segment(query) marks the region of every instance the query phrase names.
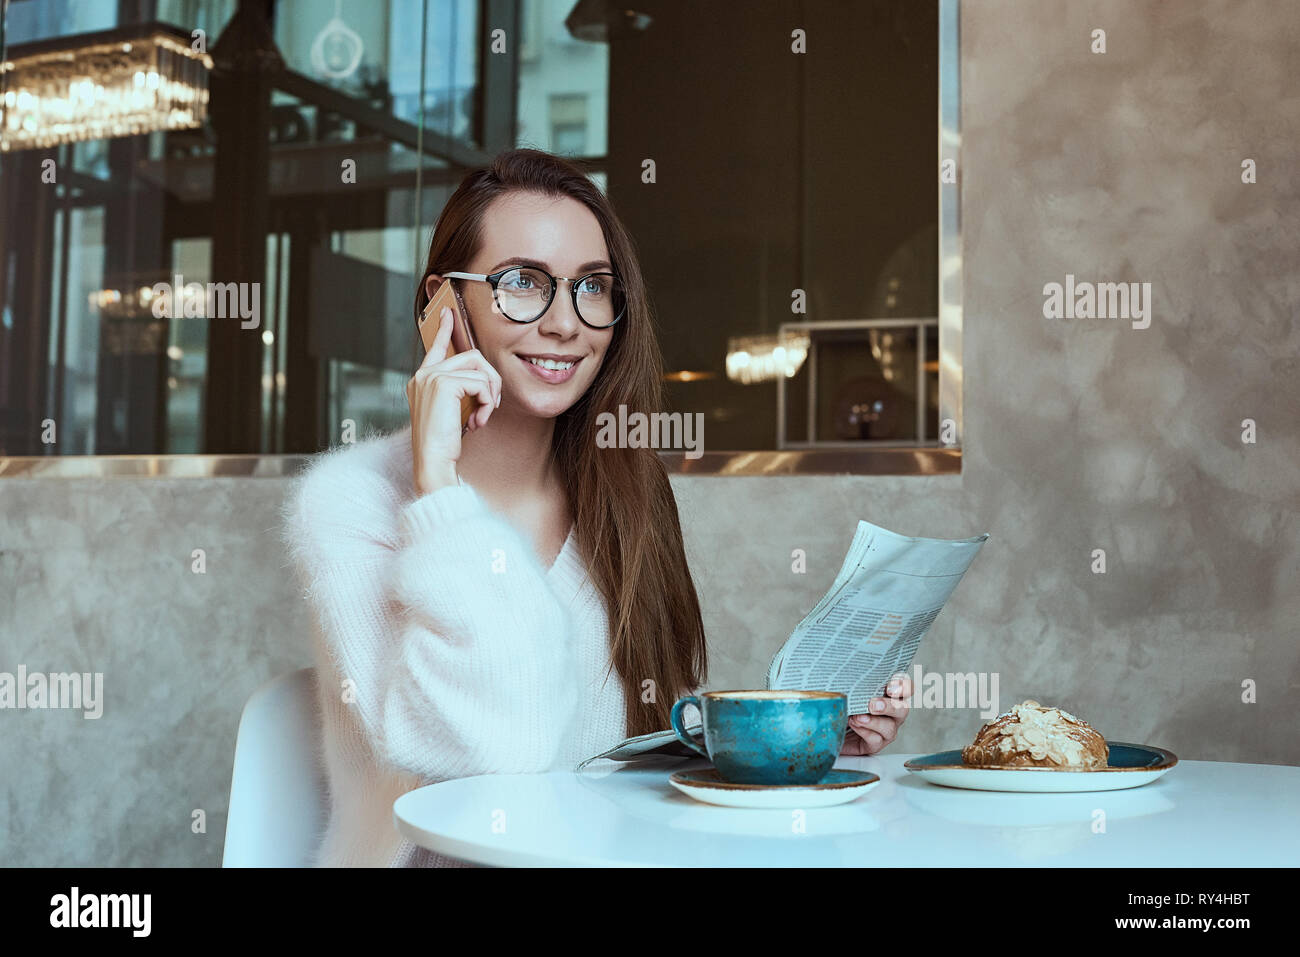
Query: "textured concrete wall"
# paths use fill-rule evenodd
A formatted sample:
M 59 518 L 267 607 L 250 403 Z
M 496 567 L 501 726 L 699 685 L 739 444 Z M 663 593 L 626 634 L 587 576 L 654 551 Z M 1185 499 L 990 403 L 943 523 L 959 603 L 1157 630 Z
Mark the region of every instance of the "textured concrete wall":
M 1300 48 L 1300 19 L 1278 2 L 968 1 L 962 22 L 966 453 L 962 475 L 932 478 L 675 478 L 708 630 L 715 688 L 760 685 L 769 656 L 831 581 L 860 517 L 912 535 L 992 535 L 917 656 L 925 671 L 997 672 L 1002 706 L 1031 696 L 1086 716 L 1109 738 L 1160 744 L 1188 759 L 1300 764 L 1294 710 L 1300 701 L 1300 390 L 1297 144 L 1300 140 L 1300 94 L 1292 81 Z M 0 481 L 0 671 L 103 671 L 105 714 L 95 721 L 70 712 L 0 711 L 0 864 L 219 864 L 238 712 L 249 694 L 268 677 L 309 663 L 306 616 L 271 531 L 286 482 L 273 479 Z M 1151 282 L 1154 309 L 1148 329 L 1106 319 L 1045 320 L 1042 287 L 1069 274 L 1081 281 Z M 918 710 L 894 748 L 922 752 L 964 744 L 980 722 L 974 710 Z M 1242 159 L 1258 162 L 1258 184 L 1240 183 Z M 807 574 L 791 574 L 791 549 L 807 550 Z M 192 549 L 206 549 L 207 574 L 190 573 Z M 1092 29 L 1106 30 L 1107 53 L 1090 53 Z M 193 809 L 207 811 L 207 834 L 191 833 Z M 1256 421 L 1259 441 L 1243 445 L 1241 421 Z M 1258 704 L 1240 702 L 1245 679 L 1257 682 Z M 1106 550 L 1107 573 L 1092 573 L 1093 549 Z

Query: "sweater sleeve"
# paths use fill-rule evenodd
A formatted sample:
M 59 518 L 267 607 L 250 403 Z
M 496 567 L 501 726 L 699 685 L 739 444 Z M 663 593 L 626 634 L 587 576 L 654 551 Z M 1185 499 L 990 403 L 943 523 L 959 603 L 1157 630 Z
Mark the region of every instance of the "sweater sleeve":
M 565 739 L 578 727 L 577 661 L 567 613 L 552 592 L 529 544 L 468 486 L 442 488 L 405 505 L 371 506 L 374 497 L 352 487 L 342 469 L 330 468 L 304 481 L 289 511 L 288 533 L 299 568 L 311 584 L 309 595 L 324 644 L 338 669 L 344 701 L 354 710 L 376 756 L 400 771 L 434 781 L 485 773 L 545 771 L 553 768 Z

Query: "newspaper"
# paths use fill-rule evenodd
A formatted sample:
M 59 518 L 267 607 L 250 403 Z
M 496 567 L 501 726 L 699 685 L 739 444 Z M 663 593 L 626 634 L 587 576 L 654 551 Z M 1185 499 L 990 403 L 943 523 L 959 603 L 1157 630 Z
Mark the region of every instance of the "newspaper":
M 988 537 L 987 533 L 960 541 L 907 537 L 860 520 L 853 541 L 832 587 L 799 624 L 773 658 L 767 672 L 765 687 L 770 690 L 829 690 L 846 695 L 849 714 L 867 713 L 870 698 L 882 696 L 890 676 L 907 672 L 920 643 Z M 599 758 L 625 762 L 650 756 L 697 757 L 669 729 L 631 738 L 578 764 L 577 771 Z
M 902 536 L 862 520 L 834 584 L 774 656 L 767 673 L 767 688 L 775 690 L 798 689 L 829 690 L 847 695 L 849 714 L 867 713 L 869 699 L 883 695 L 888 678 L 908 670 L 921 641 L 989 535 L 953 541 Z

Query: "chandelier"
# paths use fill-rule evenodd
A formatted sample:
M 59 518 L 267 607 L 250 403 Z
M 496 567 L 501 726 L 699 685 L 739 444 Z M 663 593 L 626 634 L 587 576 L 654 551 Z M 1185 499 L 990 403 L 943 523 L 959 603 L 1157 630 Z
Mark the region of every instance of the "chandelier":
M 125 35 L 121 30 L 59 38 L 55 47 L 48 41 L 28 46 L 0 64 L 0 151 L 51 147 L 62 143 L 109 138 L 201 126 L 207 113 L 208 75 L 214 63 L 208 53 L 195 50 L 161 28 L 141 27 L 137 36 Z
M 726 360 L 726 373 L 729 379 L 745 384 L 792 377 L 797 373 L 807 356 L 810 345 L 810 337 L 804 333 L 789 333 L 784 335 L 766 335 L 729 338 Z

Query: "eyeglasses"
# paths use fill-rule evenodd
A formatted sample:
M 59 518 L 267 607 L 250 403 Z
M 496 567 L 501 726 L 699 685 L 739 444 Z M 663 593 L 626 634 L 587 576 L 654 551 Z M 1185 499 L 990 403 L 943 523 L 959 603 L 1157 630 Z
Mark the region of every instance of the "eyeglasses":
M 562 280 L 569 283 L 575 311 L 583 323 L 592 328 L 606 328 L 621 320 L 626 310 L 626 297 L 622 281 L 613 272 L 594 272 L 577 279 L 556 277 L 541 269 L 530 267 L 513 267 L 491 274 L 474 274 L 463 272 L 446 272 L 445 277 L 490 282 L 495 303 L 502 315 L 516 323 L 529 323 L 538 320 L 553 303 L 558 282 Z

